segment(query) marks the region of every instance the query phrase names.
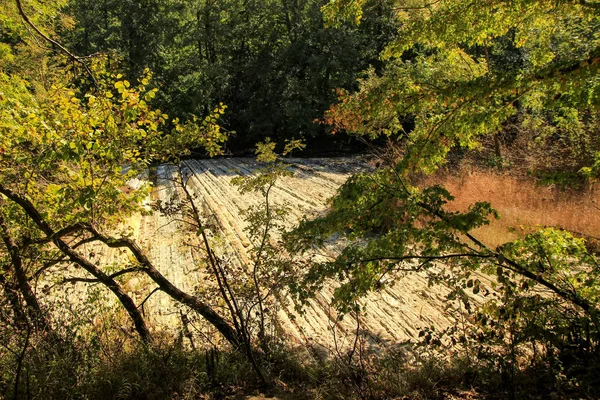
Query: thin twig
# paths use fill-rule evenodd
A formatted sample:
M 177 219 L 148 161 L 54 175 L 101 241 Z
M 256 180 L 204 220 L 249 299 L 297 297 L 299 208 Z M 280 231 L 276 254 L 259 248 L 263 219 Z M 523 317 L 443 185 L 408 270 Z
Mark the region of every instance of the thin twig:
M 21 0 L 15 0 L 19 13 L 25 22 L 27 24 L 40 36 L 45 40 L 62 51 L 65 54 L 74 61 L 82 65 L 92 80 L 95 88 L 98 89 L 99 87 L 98 83 L 93 73 L 87 64 L 83 60 L 83 58 L 75 55 L 55 40 L 51 38 L 44 33 L 32 22 L 24 11 Z

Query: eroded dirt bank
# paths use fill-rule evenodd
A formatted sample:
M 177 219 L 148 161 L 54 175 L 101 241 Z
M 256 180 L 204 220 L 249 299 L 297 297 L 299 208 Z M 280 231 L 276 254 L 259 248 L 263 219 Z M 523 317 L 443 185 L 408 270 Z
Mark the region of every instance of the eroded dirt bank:
M 417 336 L 421 329 L 435 326 L 439 330 L 458 323 L 452 312 L 444 302 L 445 290 L 439 287 L 428 287 L 425 275 L 412 274 L 364 300 L 366 311 L 360 316 L 360 329 L 371 344 L 400 343 Z M 223 248 L 243 261 L 247 260 L 250 241 L 244 229 L 246 225 L 242 217 L 243 211 L 252 205 L 261 203 L 264 199 L 258 194 L 241 194 L 230 181 L 235 176 L 252 174 L 259 165 L 251 158 L 213 160 L 190 160 L 185 163 L 191 174 L 189 186 L 206 212 L 218 227 Z M 273 203 L 287 203 L 292 211 L 288 223 L 290 227 L 302 218 L 316 215 L 326 209 L 327 201 L 351 174 L 370 168 L 361 158 L 332 158 L 328 159 L 288 159 L 293 176 L 281 179 L 271 193 Z M 166 217 L 155 211 L 152 215 L 135 217 L 131 222 L 133 237 L 140 242 L 161 272 L 184 290 L 201 291 L 205 273 L 184 243 L 186 238 L 181 235 L 181 223 L 177 217 Z M 292 341 L 301 343 L 318 352 L 329 352 L 335 340 L 341 348 L 349 345 L 356 328 L 356 321 L 350 316 L 339 322 L 329 305 L 334 285 L 326 285 L 322 292 L 306 306 L 301 314 L 295 311 L 293 302 L 289 301 L 281 304 L 278 314 L 282 327 Z M 147 317 L 154 326 L 180 327 L 179 309 L 166 295 L 157 291 L 144 305 Z M 152 199 L 167 202 L 181 195 L 172 182 L 176 172 L 173 167 L 161 166 L 157 170 Z M 133 278 L 127 284 L 127 288 L 139 305 L 154 287 L 151 283 Z M 104 262 L 115 262 L 122 256 L 114 252 L 105 257 Z M 318 255 L 324 258 L 334 256 L 326 253 Z

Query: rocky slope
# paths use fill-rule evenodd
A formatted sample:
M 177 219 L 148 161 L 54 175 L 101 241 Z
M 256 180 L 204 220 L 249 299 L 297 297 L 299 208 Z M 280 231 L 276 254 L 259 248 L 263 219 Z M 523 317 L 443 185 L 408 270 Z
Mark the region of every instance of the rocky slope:
M 444 301 L 444 288 L 428 287 L 425 277 L 419 274 L 410 274 L 378 293 L 371 295 L 364 300 L 365 310 L 360 317 L 360 328 L 371 344 L 400 343 L 417 336 L 421 328 L 434 327 L 439 330 L 458 323 L 452 311 Z M 244 230 L 245 223 L 241 215 L 249 206 L 264 201 L 259 194 L 241 194 L 230 181 L 235 176 L 252 174 L 258 166 L 251 158 L 213 160 L 192 160 L 185 163 L 191 174 L 189 185 L 206 212 L 211 215 L 220 231 L 222 241 L 229 251 L 245 263 L 248 259 L 247 249 L 251 244 Z M 272 191 L 271 198 L 274 204 L 286 203 L 291 207 L 290 226 L 302 218 L 316 215 L 326 209 L 328 200 L 351 174 L 369 167 L 360 159 L 334 159 L 287 160 L 295 176 L 281 179 Z M 186 290 L 195 290 L 202 280 L 202 274 L 189 251 L 181 245 L 181 221 L 155 214 L 134 220 L 135 234 L 146 248 L 154 262 L 169 279 Z M 315 349 L 330 348 L 334 341 L 344 348 L 356 329 L 356 320 L 349 316 L 339 322 L 328 304 L 334 288 L 328 284 L 321 294 L 306 306 L 302 315 L 296 312 L 291 302 L 281 306 L 279 317 L 281 324 L 290 337 Z M 175 172 L 173 168 L 160 166 L 157 172 L 157 180 L 152 197 L 167 202 L 180 196 L 172 182 Z M 159 313 L 154 323 L 176 324 L 176 320 L 167 316 L 178 316 L 167 297 L 159 293 L 148 300 L 148 306 Z M 323 258 L 334 254 L 322 254 Z M 135 281 L 132 290 L 135 296 Z
M 399 344 L 418 337 L 421 329 L 434 327 L 438 331 L 463 322 L 456 311 L 461 305 L 445 301 L 445 289 L 438 286 L 428 287 L 426 276 L 416 273 L 411 273 L 364 299 L 364 310 L 359 317 L 359 329 L 370 345 Z M 210 160 L 188 160 L 185 165 L 188 185 L 205 213 L 214 224 L 221 248 L 228 256 L 243 265 L 248 262 L 251 242 L 245 231 L 246 224 L 242 216 L 244 210 L 263 201 L 261 194 L 253 193 L 242 195 L 231 182 L 232 177 L 252 174 L 259 166 L 252 158 Z M 155 211 L 151 215 L 135 217 L 128 222 L 131 234 L 147 252 L 154 265 L 176 285 L 189 292 L 204 292 L 204 296 L 217 298 L 217 293 L 207 293 L 203 283 L 208 278 L 198 252 L 190 252 L 189 241 L 193 234 L 185 233 L 185 224 L 177 213 L 168 217 Z M 326 209 L 328 200 L 351 174 L 371 167 L 362 159 L 330 158 L 326 159 L 288 159 L 289 168 L 295 175 L 280 180 L 271 192 L 271 201 L 276 204 L 289 204 L 291 212 L 287 225 L 291 226 L 302 218 L 314 216 Z M 355 318 L 347 315 L 341 322 L 329 305 L 335 284 L 331 283 L 298 314 L 292 301 L 285 301 L 279 304 L 277 313 L 281 329 L 292 342 L 305 345 L 315 354 L 327 354 L 336 346 L 342 349 L 352 345 L 357 326 Z M 136 302 L 143 305 L 146 317 L 155 327 L 181 328 L 181 313 L 186 313 L 161 292 L 152 292 L 156 285 L 142 278 L 133 276 L 124 284 Z M 159 166 L 156 171 L 151 199 L 169 203 L 182 195 L 174 182 L 177 172 L 172 166 Z M 123 252 L 105 250 L 98 253 L 103 265 L 120 265 L 127 258 Z M 193 328 L 202 336 L 210 336 L 214 331 L 200 321 L 192 319 Z M 331 249 L 318 257 L 333 257 L 336 250 Z M 489 281 L 482 277 L 483 284 L 489 287 Z M 82 251 L 96 251 L 91 247 Z

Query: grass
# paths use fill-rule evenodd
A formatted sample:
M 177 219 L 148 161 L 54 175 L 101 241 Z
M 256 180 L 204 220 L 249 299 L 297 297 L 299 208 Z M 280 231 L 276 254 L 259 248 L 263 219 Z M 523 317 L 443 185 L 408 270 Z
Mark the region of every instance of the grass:
M 553 398 L 592 398 L 599 385 L 586 387 L 561 375 L 560 366 L 543 358 L 517 367 L 515 376 L 508 377 L 502 368 L 507 362 L 500 353 L 490 358 L 477 359 L 473 348 L 469 357 L 465 351 L 452 352 L 415 347 L 413 353 L 391 348 L 382 353 L 368 355 L 349 364 L 335 358 L 316 361 L 306 357 L 304 350 L 291 348 L 281 343 L 273 347 L 273 354 L 262 363 L 274 383 L 270 389 L 261 388 L 248 364 L 238 353 L 228 349 L 189 349 L 180 338 L 166 335 L 160 337 L 151 345 L 145 345 L 134 339 L 108 338 L 101 341 L 80 339 L 63 346 L 50 346 L 39 338 L 32 339 L 24 364 L 19 391 L 15 397 L 12 382 L 15 360 L 0 350 L 0 399 L 111 399 L 130 400 L 263 399 L 273 397 L 282 400 L 331 400 L 403 399 L 407 400 L 444 399 L 543 399 L 552 394 Z M 596 371 L 594 362 L 588 366 L 592 374 Z
M 599 196 L 598 189 L 593 187 L 580 191 L 572 189 L 562 189 L 555 186 L 539 186 L 534 178 L 516 177 L 507 173 L 462 169 L 451 174 L 445 172 L 428 179 L 428 184 L 440 184 L 446 187 L 455 198 L 447 207 L 452 211 L 465 211 L 472 204 L 478 201 L 487 201 L 500 213 L 501 218 L 492 222 L 489 226 L 482 227 L 474 231 L 475 236 L 489 246 L 494 247 L 515 239 L 522 234 L 527 233 L 539 226 L 549 226 L 564 229 L 587 238 L 600 238 L 600 215 L 597 200 Z

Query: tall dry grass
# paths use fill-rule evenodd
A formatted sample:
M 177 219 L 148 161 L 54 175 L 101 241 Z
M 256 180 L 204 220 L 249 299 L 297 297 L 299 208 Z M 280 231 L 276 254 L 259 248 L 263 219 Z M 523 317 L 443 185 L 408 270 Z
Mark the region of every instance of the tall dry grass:
M 451 174 L 441 172 L 428 180 L 427 184 L 441 184 L 456 198 L 446 206 L 453 211 L 465 211 L 472 204 L 478 201 L 487 201 L 500 213 L 501 218 L 487 226 L 477 229 L 474 234 L 486 244 L 493 247 L 517 238 L 521 234 L 526 233 L 540 226 L 549 226 L 564 229 L 590 239 L 600 238 L 600 190 L 592 185 L 582 190 L 562 189 L 555 186 L 542 186 L 537 184 L 533 178 L 516 177 L 506 173 L 463 168 Z

